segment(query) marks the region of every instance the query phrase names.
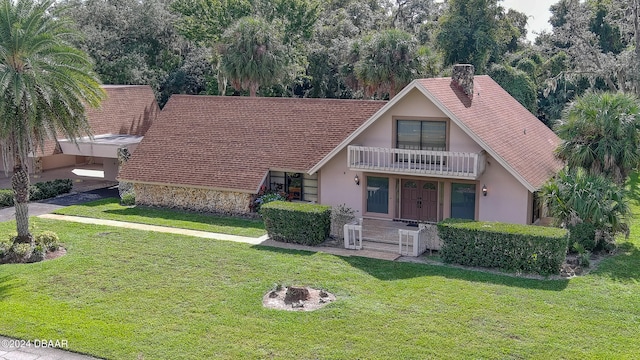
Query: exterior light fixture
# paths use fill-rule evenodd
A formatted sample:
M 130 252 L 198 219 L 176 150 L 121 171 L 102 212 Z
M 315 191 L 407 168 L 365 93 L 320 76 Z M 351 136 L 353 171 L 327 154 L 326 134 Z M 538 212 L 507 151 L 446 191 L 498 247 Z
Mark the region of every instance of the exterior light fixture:
M 360 180 L 357 174 L 356 174 L 354 178 L 354 181 L 356 185 L 359 185 L 360 184 Z
M 483 196 L 487 196 L 488 190 L 486 186 L 486 185 L 487 184 L 483 185 L 482 190 Z

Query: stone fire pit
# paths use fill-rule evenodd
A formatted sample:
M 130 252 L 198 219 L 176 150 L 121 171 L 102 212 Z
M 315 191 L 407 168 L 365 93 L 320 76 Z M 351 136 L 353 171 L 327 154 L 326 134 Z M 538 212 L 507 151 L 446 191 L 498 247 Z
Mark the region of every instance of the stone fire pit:
M 263 296 L 263 306 L 274 309 L 292 311 L 311 311 L 319 309 L 327 304 L 336 300 L 336 296 L 323 290 L 306 287 L 299 287 L 295 286 L 285 287 L 278 285 L 273 289 Z

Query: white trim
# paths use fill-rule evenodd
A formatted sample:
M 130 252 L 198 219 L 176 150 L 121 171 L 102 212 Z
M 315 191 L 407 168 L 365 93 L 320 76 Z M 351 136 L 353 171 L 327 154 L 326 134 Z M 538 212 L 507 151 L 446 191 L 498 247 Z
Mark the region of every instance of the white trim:
M 372 116 L 313 167 L 307 173 L 312 174 L 318 171 L 329 161 L 353 141 L 358 136 L 361 134 L 372 124 L 395 105 L 408 93 L 413 89 L 417 89 L 451 120 L 457 125 L 492 157 L 523 185 L 531 192 L 538 190 L 526 180 L 511 166 L 490 147 L 473 132 L 459 119 L 419 82 L 419 80 L 414 80 L 399 93 Z
M 417 80 L 414 80 L 388 102 L 350 135 L 329 153 L 319 162 L 308 171 L 308 175 L 315 173 L 343 149 L 348 145 L 359 135 L 393 106 L 410 91 L 416 86 Z

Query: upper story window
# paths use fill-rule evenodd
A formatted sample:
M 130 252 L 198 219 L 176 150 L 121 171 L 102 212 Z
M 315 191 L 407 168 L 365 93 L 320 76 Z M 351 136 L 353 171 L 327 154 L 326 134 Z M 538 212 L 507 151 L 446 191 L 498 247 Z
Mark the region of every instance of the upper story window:
M 396 144 L 398 149 L 421 150 L 446 151 L 446 121 L 427 121 L 405 120 L 397 120 L 397 140 Z

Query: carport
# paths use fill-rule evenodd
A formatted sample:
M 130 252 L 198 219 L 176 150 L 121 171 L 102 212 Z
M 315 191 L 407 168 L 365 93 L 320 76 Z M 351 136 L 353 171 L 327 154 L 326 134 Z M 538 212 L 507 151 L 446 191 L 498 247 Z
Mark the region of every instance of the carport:
M 58 141 L 63 154 L 90 157 L 97 160 L 96 163 L 102 163 L 104 174 L 104 180 L 110 180 L 115 181 L 119 170 L 118 149 L 126 148 L 131 154 L 143 138 L 142 136 L 115 134 L 104 134 L 91 137 L 84 137 L 76 140 L 76 143 L 69 139 L 62 139 Z

